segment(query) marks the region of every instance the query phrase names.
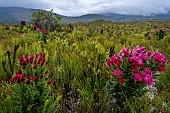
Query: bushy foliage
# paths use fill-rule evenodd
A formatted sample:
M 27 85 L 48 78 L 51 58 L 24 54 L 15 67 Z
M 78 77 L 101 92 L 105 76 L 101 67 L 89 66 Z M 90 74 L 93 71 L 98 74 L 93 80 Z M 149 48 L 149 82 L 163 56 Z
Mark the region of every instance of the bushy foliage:
M 60 25 L 59 23 L 62 18 L 59 16 L 55 17 L 57 16 L 53 14 L 53 10 L 49 11 L 39 10 L 41 11 L 35 12 L 33 13 L 32 16 L 33 17 L 32 22 L 34 24 L 37 26 L 39 27 L 37 28 L 44 29 L 50 31 L 58 30 L 60 29 Z

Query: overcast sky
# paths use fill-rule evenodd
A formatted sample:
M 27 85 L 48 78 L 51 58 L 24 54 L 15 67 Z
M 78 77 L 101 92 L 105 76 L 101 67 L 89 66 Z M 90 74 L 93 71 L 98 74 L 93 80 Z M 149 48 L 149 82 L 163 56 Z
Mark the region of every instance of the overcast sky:
M 47 10 L 53 9 L 55 13 L 68 16 L 78 16 L 86 14 L 101 13 L 117 13 L 122 14 L 141 15 L 148 15 L 152 14 L 167 13 L 169 10 L 170 12 L 170 0 L 0 0 L 0 6 L 6 6 L 4 7 L 12 6 L 16 7 L 35 8 L 39 8 Z

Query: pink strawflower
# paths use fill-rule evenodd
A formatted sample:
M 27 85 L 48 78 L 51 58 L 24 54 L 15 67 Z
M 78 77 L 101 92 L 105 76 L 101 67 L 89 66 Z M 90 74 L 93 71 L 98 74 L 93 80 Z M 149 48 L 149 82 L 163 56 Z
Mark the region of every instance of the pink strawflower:
M 125 82 L 125 78 L 120 78 L 119 80 L 120 84 L 123 84 Z
M 139 54 L 139 57 L 143 60 L 147 60 L 149 58 L 147 54 L 146 53 L 143 53 Z
M 140 67 L 144 67 L 145 64 L 143 62 L 139 62 L 138 64 Z
M 158 69 L 160 72 L 164 72 L 165 70 L 165 65 L 162 65 L 158 67 Z
M 148 56 L 149 58 L 153 53 L 151 51 L 147 51 L 146 53 Z
M 134 58 L 133 57 L 129 57 L 128 60 L 128 61 L 130 64 L 134 63 Z
M 123 48 L 120 52 L 121 56 L 123 57 L 127 57 L 131 52 L 132 51 L 128 48 Z
M 109 61 L 108 61 L 104 64 L 107 66 L 111 66 L 111 62 Z
M 143 73 L 143 74 L 148 75 L 153 75 L 155 73 L 149 68 L 144 68 Z
M 157 62 L 165 64 L 166 63 L 166 59 L 162 53 L 155 53 L 155 56 L 153 58 L 155 62 Z
M 135 73 L 133 74 L 138 73 L 138 69 L 132 69 L 132 72 Z
M 115 69 L 113 73 L 114 73 L 115 76 L 123 76 L 122 72 L 120 71 L 122 70 Z
M 133 50 L 138 53 L 144 52 L 146 49 L 144 46 L 141 47 L 138 45 L 134 47 Z
M 134 75 L 134 77 L 138 82 L 142 82 L 143 78 L 143 76 L 141 74 L 137 73 Z
M 120 60 L 117 60 L 115 64 L 116 64 L 116 66 L 120 67 L 122 63 Z
M 148 85 L 153 85 L 154 83 L 154 81 L 152 77 L 148 75 L 145 75 L 144 80 L 144 82 Z
M 111 64 L 113 65 L 118 59 L 119 58 L 115 55 L 111 57 L 110 60 Z
M 139 68 L 138 65 L 134 65 L 133 68 L 134 69 L 138 69 Z

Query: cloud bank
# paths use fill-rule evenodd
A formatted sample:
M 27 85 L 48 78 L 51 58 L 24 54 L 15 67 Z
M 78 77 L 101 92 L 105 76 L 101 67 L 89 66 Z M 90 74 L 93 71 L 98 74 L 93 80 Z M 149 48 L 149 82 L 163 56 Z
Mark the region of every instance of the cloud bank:
M 139 15 L 143 15 L 147 16 L 153 14 L 164 14 L 170 11 L 170 0 L 0 0 L 0 6 L 7 7 L 19 7 L 32 8 L 49 10 L 53 9 L 55 13 L 56 13 L 67 16 L 78 16 L 86 14 L 103 13 L 116 13 L 120 14 Z

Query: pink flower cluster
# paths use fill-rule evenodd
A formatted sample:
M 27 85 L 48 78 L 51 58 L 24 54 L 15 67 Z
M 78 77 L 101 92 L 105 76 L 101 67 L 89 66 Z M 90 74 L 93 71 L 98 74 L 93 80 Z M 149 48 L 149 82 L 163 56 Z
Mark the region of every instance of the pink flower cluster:
M 13 77 L 14 78 L 10 77 L 10 83 L 19 83 L 25 81 L 25 74 L 23 73 L 18 73 Z
M 36 82 L 40 79 L 44 78 L 43 77 L 43 75 L 39 76 L 34 76 L 34 78 L 31 74 L 26 80 L 26 77 L 24 73 L 21 73 L 23 72 L 19 69 L 17 74 L 13 77 L 10 77 L 10 82 L 11 84 L 16 83 L 20 83 L 25 81 L 27 83 L 25 84 L 30 84 L 31 81 Z M 50 85 L 52 82 L 52 80 L 50 79 L 46 82 Z
M 38 32 L 42 32 L 44 34 L 48 34 L 48 31 L 47 30 L 43 30 L 36 25 L 37 24 L 33 24 L 31 25 L 35 28 L 33 29 L 36 30 Z
M 45 54 L 43 52 L 39 52 L 41 53 L 37 54 L 25 57 L 23 54 L 20 58 L 20 64 L 24 70 L 25 68 L 25 66 L 30 65 L 32 65 L 32 68 L 35 69 L 38 67 L 36 66 L 43 66 L 45 62 Z
M 32 55 L 25 57 L 23 54 L 20 58 L 20 64 L 22 68 L 23 71 L 27 66 L 28 66 L 32 68 L 33 69 L 28 68 L 28 69 L 33 70 L 38 69 L 36 68 L 41 67 L 45 64 L 47 64 L 47 62 L 45 62 L 45 54 L 42 52 L 41 52 L 38 54 Z M 22 72 L 20 68 L 17 73 L 14 77 L 10 77 L 10 83 L 20 83 L 26 81 L 26 84 L 30 84 L 31 81 L 35 81 L 34 82 L 38 81 L 38 80 L 43 78 L 43 74 L 42 72 L 40 76 L 34 75 L 36 76 L 30 75 L 28 75 L 25 73 Z M 52 82 L 51 78 L 49 81 L 48 79 L 48 84 L 51 84 Z M 48 70 L 44 73 L 47 74 L 48 74 Z M 28 77 L 27 79 L 26 74 Z
M 125 70 L 132 71 L 130 72 L 134 79 L 140 83 L 144 81 L 147 85 L 152 85 L 154 84 L 154 80 L 153 77 L 156 72 L 161 72 L 165 71 L 165 67 L 166 59 L 162 53 L 156 52 L 146 51 L 146 49 L 144 46 L 140 47 L 141 46 L 136 46 L 132 49 L 134 50 L 130 50 L 129 48 L 123 48 L 118 54 L 114 54 L 106 63 L 106 66 L 113 66 L 114 68 L 113 74 L 117 77 L 120 78 L 119 81 L 121 84 L 125 82 L 125 79 L 129 79 L 128 78 L 127 72 L 129 75 L 129 72 L 123 70 L 126 68 L 129 68 Z
M 20 23 L 22 24 L 26 24 L 26 20 L 25 19 L 21 19 Z

